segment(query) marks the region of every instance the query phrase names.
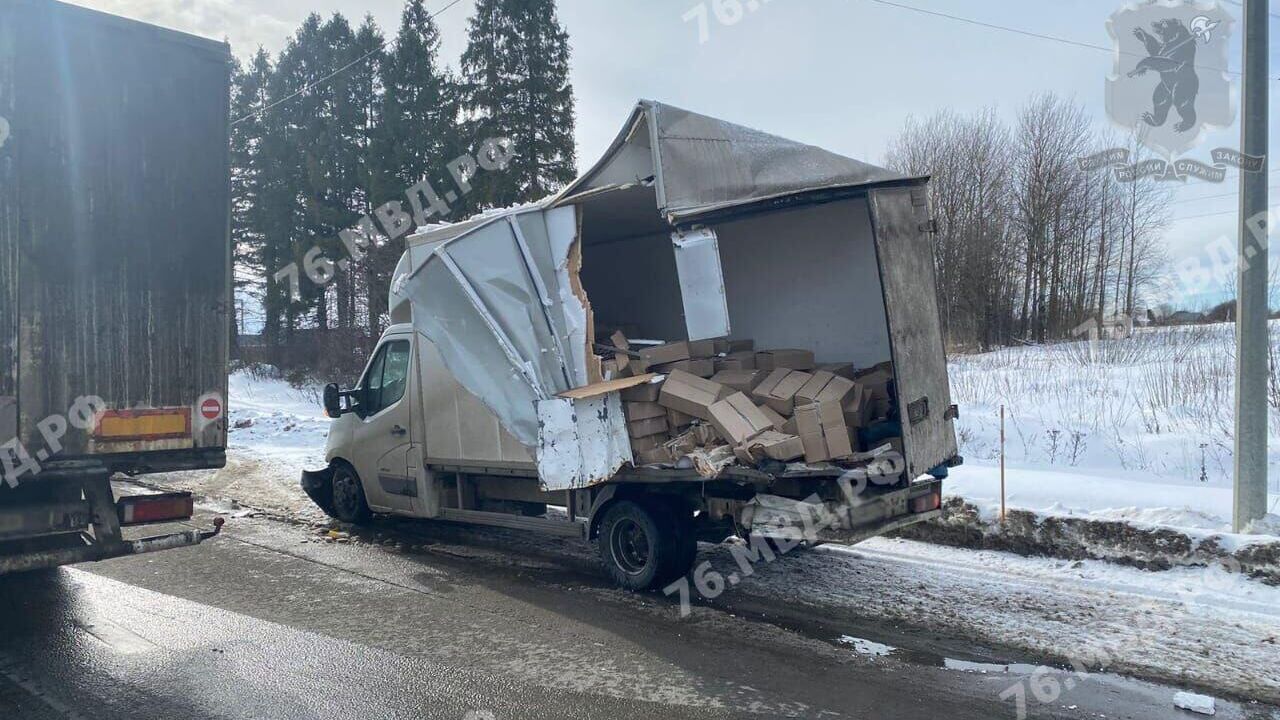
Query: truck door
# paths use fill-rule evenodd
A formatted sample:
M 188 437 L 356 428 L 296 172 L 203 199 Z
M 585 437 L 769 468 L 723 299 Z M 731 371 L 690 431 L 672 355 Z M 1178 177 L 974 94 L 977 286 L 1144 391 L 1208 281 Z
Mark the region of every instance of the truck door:
M 936 294 L 934 258 L 930 226 L 931 222 L 926 185 L 876 190 L 870 194 L 870 206 L 890 339 L 908 475 L 913 479 L 957 456 L 957 447 L 943 340 Z
M 363 484 L 368 502 L 373 509 L 412 512 L 418 488 L 416 463 L 411 463 L 410 454 L 413 448 L 412 405 L 411 394 L 407 392 L 411 377 L 412 359 L 410 339 L 392 337 L 379 347 L 362 380 L 356 410 L 361 420 L 353 435 L 353 462 Z

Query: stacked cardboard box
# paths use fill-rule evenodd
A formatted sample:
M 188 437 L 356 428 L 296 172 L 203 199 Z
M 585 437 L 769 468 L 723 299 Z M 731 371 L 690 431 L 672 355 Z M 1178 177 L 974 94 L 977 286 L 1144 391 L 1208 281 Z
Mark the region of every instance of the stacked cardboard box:
M 802 459 L 810 463 L 841 461 L 859 452 L 859 431 L 889 417 L 894 401 L 892 364 L 885 363 L 859 371 L 850 363 L 817 364 L 811 351 L 792 349 L 755 351 L 752 341 L 711 340 L 648 344 L 615 333 L 611 338 L 617 365 L 622 373 L 659 372 L 656 380 L 621 392 L 637 464 L 669 464 L 719 448 L 734 455 L 739 462 L 753 466 L 768 460 L 785 462 Z

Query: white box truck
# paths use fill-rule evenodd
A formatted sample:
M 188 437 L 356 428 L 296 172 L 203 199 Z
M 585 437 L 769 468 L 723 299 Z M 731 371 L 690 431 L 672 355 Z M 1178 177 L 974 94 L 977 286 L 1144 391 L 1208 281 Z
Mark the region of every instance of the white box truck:
M 332 423 L 324 470 L 303 473 L 303 486 L 316 503 L 342 521 L 359 523 L 378 513 L 542 531 L 598 541 L 604 566 L 624 587 L 658 588 L 690 570 L 698 541 L 720 542 L 730 536 L 796 535 L 811 541 L 853 542 L 938 516 L 945 470 L 959 462 L 936 297 L 927 178 L 909 178 L 825 151 L 655 102 L 643 101 L 602 160 L 559 195 L 540 203 L 427 230 L 411 237 L 390 288 L 392 321 L 355 388 L 327 387 L 325 401 Z M 669 340 L 752 339 L 758 348 L 806 348 L 820 361 L 892 368 L 892 404 L 871 449 L 838 462 L 741 462 L 641 464 L 632 450 L 621 395 L 651 375 L 604 379 L 595 328 L 599 317 L 635 329 L 636 336 Z

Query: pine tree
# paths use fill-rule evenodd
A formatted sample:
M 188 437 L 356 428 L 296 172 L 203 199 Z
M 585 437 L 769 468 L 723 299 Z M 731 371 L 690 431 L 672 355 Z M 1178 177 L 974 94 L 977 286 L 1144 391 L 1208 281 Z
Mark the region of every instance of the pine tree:
M 237 62 L 233 70 L 232 84 L 231 113 L 234 123 L 231 128 L 231 163 L 233 267 L 237 309 L 242 302 L 256 300 L 264 288 L 259 280 L 265 273 L 266 238 L 263 232 L 262 199 L 266 181 L 265 159 L 262 151 L 265 131 L 261 113 L 267 102 L 267 87 L 272 71 L 269 55 L 261 47 L 246 69 Z M 242 316 L 238 312 L 232 333 L 233 344 L 244 329 Z
M 390 150 L 393 144 L 387 142 L 386 91 L 385 79 L 391 58 L 385 47 L 385 37 L 371 15 L 367 16 L 356 34 L 353 50 L 357 58 L 368 58 L 352 69 L 353 76 L 351 104 L 359 116 L 353 127 L 355 134 L 357 184 L 351 199 L 352 212 L 358 217 L 368 217 L 375 208 L 400 191 L 402 185 L 395 175 Z M 379 305 L 385 305 L 386 288 L 391 278 L 374 277 L 373 269 L 376 264 L 370 254 L 377 250 L 369 237 L 371 246 L 363 249 L 344 272 L 349 276 L 343 280 L 350 285 L 349 307 L 342 312 L 351 316 L 346 326 L 361 326 L 375 341 L 381 330 Z M 353 225 L 346 229 L 356 230 Z
M 507 138 L 512 144 L 513 156 L 505 170 L 478 173 L 474 183 L 476 189 L 470 200 L 473 207 L 499 207 L 539 199 L 558 190 L 573 179 L 576 173 L 573 90 L 568 78 L 570 57 L 567 34 L 558 22 L 554 0 L 479 0 L 469 24 L 469 44 L 462 58 L 464 108 L 468 116 L 467 135 L 474 151 L 488 139 Z
M 457 103 L 454 79 L 446 68 L 441 68 L 438 59 L 440 40 L 439 31 L 423 0 L 409 0 L 403 12 L 394 52 L 390 56 L 384 79 L 387 135 L 394 140 L 393 155 L 397 176 L 403 185 L 400 191 L 424 179 L 435 179 L 445 172 L 445 164 L 454 157 L 449 154 L 457 149 Z

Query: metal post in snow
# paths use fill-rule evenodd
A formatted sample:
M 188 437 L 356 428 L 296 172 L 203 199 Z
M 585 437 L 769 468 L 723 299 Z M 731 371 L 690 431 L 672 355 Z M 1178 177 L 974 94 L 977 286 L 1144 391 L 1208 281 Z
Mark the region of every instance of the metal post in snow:
M 1236 318 L 1237 356 L 1235 404 L 1234 501 L 1233 525 L 1236 532 L 1243 532 L 1250 523 L 1266 515 L 1267 491 L 1267 448 L 1268 320 L 1267 173 L 1265 163 L 1261 172 L 1241 171 L 1238 277 L 1239 298 Z M 1268 148 L 1268 42 L 1269 0 L 1244 0 L 1242 151 L 1245 155 L 1266 157 Z
M 1006 495 L 1005 472 L 1005 406 L 1002 404 L 1000 408 L 1000 490 L 1001 502 L 1000 521 L 1003 523 L 1006 517 Z

